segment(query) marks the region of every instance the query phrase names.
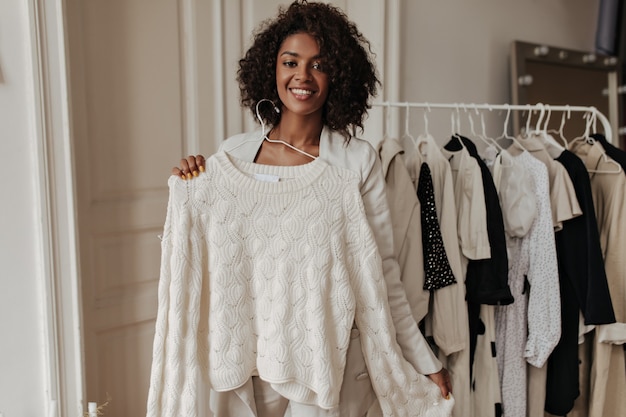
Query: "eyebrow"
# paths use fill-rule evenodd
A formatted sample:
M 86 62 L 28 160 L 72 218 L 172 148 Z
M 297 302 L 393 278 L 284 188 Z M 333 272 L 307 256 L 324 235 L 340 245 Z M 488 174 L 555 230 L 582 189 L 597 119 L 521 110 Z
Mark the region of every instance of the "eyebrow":
M 287 55 L 295 57 L 299 57 L 301 56 L 297 53 L 292 51 L 285 51 L 281 53 L 280 56 Z M 313 56 L 311 59 L 321 59 L 321 55 L 318 54 L 318 55 Z

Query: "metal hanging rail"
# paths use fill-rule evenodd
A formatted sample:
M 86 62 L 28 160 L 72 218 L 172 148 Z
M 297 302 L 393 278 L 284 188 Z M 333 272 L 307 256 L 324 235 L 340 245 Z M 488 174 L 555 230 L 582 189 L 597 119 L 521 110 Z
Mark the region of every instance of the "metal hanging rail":
M 372 106 L 381 107 L 390 107 L 434 109 L 471 110 L 491 110 L 522 111 L 552 111 L 575 112 L 586 112 L 596 117 L 602 125 L 606 139 L 609 143 L 612 142 L 613 134 L 610 122 L 607 117 L 594 106 L 553 105 L 540 103 L 523 105 L 505 104 L 491 104 L 487 103 L 483 104 L 469 103 L 440 103 L 418 102 L 399 102 L 385 101 L 372 103 Z

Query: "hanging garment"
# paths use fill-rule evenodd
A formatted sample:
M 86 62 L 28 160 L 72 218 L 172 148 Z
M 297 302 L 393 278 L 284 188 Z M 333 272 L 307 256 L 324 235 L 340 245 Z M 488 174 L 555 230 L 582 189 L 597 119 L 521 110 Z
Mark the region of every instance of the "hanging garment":
M 464 203 L 468 207 L 467 211 L 471 213 L 475 211 L 479 216 L 465 216 L 460 212 L 458 219 L 473 222 L 473 228 L 479 231 L 478 236 L 487 235 L 487 241 L 484 245 L 489 245 L 491 257 L 483 259 L 464 259 L 466 263 L 466 285 L 469 323 L 470 327 L 470 385 L 471 416 L 496 417 L 501 415 L 501 397 L 496 357 L 495 338 L 495 322 L 493 306 L 480 304 L 480 300 L 495 304 L 503 298 L 508 305 L 513 301 L 508 284 L 508 266 L 503 221 L 497 194 L 490 172 L 478 155 L 475 145 L 467 138 L 460 136 L 451 139 L 444 147 L 442 153 L 450 160 L 453 175 L 456 171 L 455 186 L 455 199 Z M 466 250 L 462 253 L 472 253 Z
M 608 142 L 603 134 L 596 133 L 591 135 L 590 134 L 591 138 L 600 142 L 604 149 L 607 155 L 614 160 L 621 166 L 624 173 L 626 174 L 626 152 Z
M 597 141 L 590 144 L 584 141 L 576 141 L 571 143 L 571 151 L 581 158 L 589 172 L 594 205 L 599 229 L 600 243 L 604 257 L 604 264 L 616 322 L 596 327 L 601 342 L 620 344 L 626 342 L 626 259 L 623 255 L 626 250 L 626 177 L 620 173 L 611 173 L 616 171 L 614 163 L 610 162 L 601 144 Z
M 357 174 L 344 168 L 330 166 L 321 159 L 299 166 L 268 166 L 241 161 L 220 152 L 207 160 L 205 173 L 192 181 L 169 177 L 170 197 L 162 243 L 162 260 L 157 321 L 148 409 L 148 416 L 197 416 L 198 378 L 206 378 L 215 391 L 230 391 L 242 386 L 255 372 L 283 396 L 293 401 L 330 409 L 337 406 L 353 321 L 359 328 L 363 352 L 380 405 L 386 416 L 448 415 L 454 402 L 442 400 L 439 388 L 404 359 L 395 339 L 379 251 L 364 210 Z M 265 178 L 277 178 L 286 180 L 269 182 Z
M 509 151 L 514 155 L 525 149 L 534 157 L 546 165 L 548 172 L 552 214 L 555 231 L 560 231 L 563 227 L 564 222 L 581 215 L 582 211 L 576 197 L 573 185 L 564 167 L 553 159 L 553 157 L 547 150 L 541 135 L 537 133 L 532 133 L 521 137 L 509 147 Z M 527 412 L 528 416 L 540 415 L 544 412 L 546 397 L 547 366 L 535 366 L 529 365 L 528 374 L 528 408 Z
M 465 274 L 466 292 L 468 287 L 468 264 L 476 260 L 483 260 L 490 259 L 491 253 L 487 228 L 487 220 L 485 200 L 485 196 L 480 168 L 477 162 L 469 153 L 465 147 L 461 146 L 459 150 L 451 151 L 444 147 L 441 151 L 444 157 L 449 161 L 453 178 L 455 203 L 457 214 L 457 224 L 462 264 Z M 470 330 L 470 378 L 476 342 L 478 322 L 478 311 L 474 312 L 471 308 L 468 308 L 468 315 Z M 457 142 L 458 137 L 451 140 Z M 470 298 L 468 293 L 466 299 Z
M 469 328 L 465 298 L 465 290 L 457 230 L 456 211 L 454 196 L 454 187 L 449 163 L 442 154 L 433 137 L 427 135 L 418 137 L 417 142 L 403 143 L 405 164 L 417 189 L 422 162 L 426 162 L 431 173 L 438 219 L 446 254 L 457 283 L 432 292 L 429 314 L 425 318 L 425 333 L 431 335 L 438 349 L 438 357 L 449 371 L 457 405 L 453 409 L 453 417 L 466 417 L 470 411 L 469 345 Z
M 500 373 L 504 414 L 510 417 L 526 417 L 527 395 L 526 362 L 538 367 L 543 366 L 560 337 L 560 297 L 558 283 L 558 272 L 550 200 L 549 180 L 546 166 L 527 152 L 523 152 L 514 158 L 514 163 L 523 167 L 531 176 L 537 204 L 536 211 L 537 215 L 526 237 L 518 238 L 507 238 L 510 268 L 509 283 L 515 302 L 507 306 L 496 306 L 496 345 L 498 349 L 498 369 Z M 506 185 L 499 181 L 499 192 L 506 192 Z
M 430 291 L 437 290 L 453 284 L 457 283 L 451 268 L 445 249 L 439 226 L 439 222 L 435 205 L 435 198 L 430 170 L 425 162 L 422 162 L 418 181 L 417 194 L 421 207 L 422 240 L 425 276 L 423 289 Z
M 514 156 L 518 155 L 525 150 L 546 165 L 548 169 L 551 205 L 554 227 L 558 232 L 562 227 L 562 222 L 581 215 L 582 211 L 578 202 L 573 185 L 564 167 L 553 159 L 551 155 L 547 152 L 539 136 L 532 134 L 524 138 L 520 138 L 508 148 L 509 153 Z M 524 148 L 519 147 L 520 143 Z
M 389 204 L 393 229 L 394 245 L 394 251 L 400 265 L 401 279 L 416 322 L 418 323 L 427 315 L 430 292 L 423 289 L 424 283 L 424 262 L 422 244 L 422 230 L 420 216 L 421 210 L 419 201 L 407 169 L 401 156 L 402 147 L 396 139 L 387 139 L 380 142 L 379 153 L 386 185 L 386 193 Z
M 572 141 L 569 149 L 582 159 L 589 173 L 594 204 L 598 224 L 600 239 L 608 285 L 616 320 L 614 324 L 596 325 L 593 344 L 591 348 L 592 352 L 588 413 L 589 417 L 596 417 L 610 415 L 626 415 L 626 379 L 623 345 L 626 340 L 626 260 L 623 255 L 626 245 L 625 221 L 626 217 L 626 177 L 615 169 L 615 164 L 607 155 L 600 142 Z
M 466 283 L 470 329 L 470 370 L 472 391 L 471 395 L 473 415 L 477 417 L 501 416 L 502 412 L 501 395 L 496 356 L 497 352 L 495 329 L 495 310 L 492 306 L 497 304 L 506 305 L 513 303 L 513 299 L 508 282 L 508 260 L 503 216 L 498 195 L 491 172 L 480 156 L 474 143 L 468 138 L 459 136 L 464 146 L 480 167 L 486 208 L 487 229 L 492 258 L 481 260 L 470 260 L 467 268 Z M 444 148 L 451 151 L 459 150 L 461 146 L 457 140 L 450 140 Z
M 505 236 L 513 238 L 521 238 L 527 235 L 537 215 L 537 207 L 536 196 L 532 184 L 532 178 L 530 173 L 521 165 L 515 162 L 515 159 L 506 150 L 502 150 L 493 162 L 487 160 L 492 171 L 494 185 L 498 193 L 498 197 L 502 209 L 502 213 L 505 232 Z M 511 259 L 508 253 L 507 259 Z
M 602 258 L 596 217 L 592 197 L 591 186 L 588 173 L 581 159 L 568 150 L 564 150 L 556 160 L 565 167 L 573 183 L 578 201 L 582 207 L 583 215 L 564 222 L 562 230 L 556 233 L 556 242 L 561 293 L 562 337 L 548 360 L 545 411 L 555 415 L 565 415 L 571 411 L 580 392 L 579 383 L 578 333 L 579 327 L 579 311 L 584 315 L 585 324 L 590 325 L 613 323 L 615 319 Z
M 466 283 L 467 299 L 478 304 L 505 305 L 512 303 L 513 299 L 508 283 L 508 258 L 506 250 L 506 244 L 503 215 L 498 195 L 491 172 L 480 156 L 474 143 L 467 138 L 460 136 L 465 148 L 476 162 L 480 170 L 480 175 L 484 195 L 487 232 L 491 256 L 487 259 L 470 260 L 467 267 Z M 443 148 L 449 151 L 459 151 L 460 145 L 457 140 L 451 140 Z
M 402 156 L 416 191 L 422 162 L 427 162 L 432 178 L 435 201 L 442 239 L 444 243 L 446 255 L 456 280 L 458 284 L 452 285 L 433 292 L 431 300 L 429 313 L 426 318 L 430 332 L 438 348 L 446 355 L 468 348 L 469 335 L 468 331 L 467 312 L 465 305 L 465 289 L 463 283 L 463 277 L 456 222 L 456 211 L 451 171 L 448 162 L 443 156 L 433 138 L 429 136 L 419 137 L 417 144 L 402 144 L 405 152 Z

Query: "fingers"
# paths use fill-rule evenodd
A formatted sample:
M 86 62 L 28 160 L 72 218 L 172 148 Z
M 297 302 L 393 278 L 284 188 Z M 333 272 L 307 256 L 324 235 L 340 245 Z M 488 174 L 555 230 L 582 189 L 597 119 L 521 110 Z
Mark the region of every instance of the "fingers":
M 450 376 L 448 372 L 444 367 L 438 373 L 428 375 L 432 381 L 436 383 L 439 388 L 443 398 L 449 399 L 449 396 L 452 392 L 452 386 Z
M 204 172 L 205 163 L 206 161 L 203 155 L 191 155 L 186 158 L 180 159 L 180 167 L 176 167 L 172 168 L 171 173 L 179 177 L 184 180 L 192 178 L 199 175 L 199 172 Z
M 205 163 L 206 163 L 205 159 L 203 155 L 197 155 L 196 158 L 196 164 L 198 165 L 200 172 L 204 172 L 205 168 Z

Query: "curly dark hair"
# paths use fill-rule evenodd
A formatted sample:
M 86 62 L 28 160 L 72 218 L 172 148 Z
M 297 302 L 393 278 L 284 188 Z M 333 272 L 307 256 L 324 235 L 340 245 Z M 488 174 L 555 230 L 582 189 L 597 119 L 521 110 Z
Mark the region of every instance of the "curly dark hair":
M 375 96 L 379 84 L 370 43 L 340 9 L 329 4 L 299 0 L 294 2 L 288 8 L 280 7 L 278 17 L 263 22 L 257 29 L 253 38 L 253 44 L 239 62 L 237 77 L 241 94 L 241 104 L 251 110 L 256 118 L 256 105 L 262 99 L 270 99 L 280 108 L 280 102 L 276 85 L 276 70 L 277 54 L 284 40 L 289 36 L 296 33 L 306 33 L 316 38 L 319 44 L 321 54 L 324 58 L 324 68 L 329 80 L 329 94 L 324 106 L 322 119 L 323 123 L 331 129 L 340 132 L 348 141 L 350 137 L 350 130 L 356 128 L 363 129 L 363 121 L 370 107 L 369 96 Z M 280 113 L 276 113 L 270 106 L 259 106 L 259 112 L 264 121 L 275 126 L 280 120 Z

